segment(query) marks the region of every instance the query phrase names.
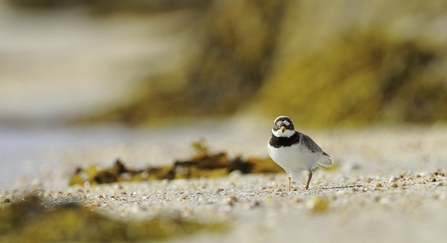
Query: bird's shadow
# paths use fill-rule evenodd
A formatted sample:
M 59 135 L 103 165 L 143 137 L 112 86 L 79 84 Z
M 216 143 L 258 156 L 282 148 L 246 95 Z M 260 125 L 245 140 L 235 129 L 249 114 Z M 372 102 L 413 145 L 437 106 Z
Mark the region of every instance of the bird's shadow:
M 363 185 L 345 185 L 347 186 L 342 186 L 324 187 L 322 186 L 314 188 L 310 188 L 309 190 L 306 191 L 311 192 L 317 190 L 328 190 L 345 189 L 362 188 L 365 186 Z M 298 188 L 295 187 L 293 191 L 299 191 Z
M 328 190 L 341 189 L 345 189 L 360 188 L 365 187 L 362 185 L 347 185 L 345 186 L 341 186 L 325 187 L 318 187 L 318 189 Z

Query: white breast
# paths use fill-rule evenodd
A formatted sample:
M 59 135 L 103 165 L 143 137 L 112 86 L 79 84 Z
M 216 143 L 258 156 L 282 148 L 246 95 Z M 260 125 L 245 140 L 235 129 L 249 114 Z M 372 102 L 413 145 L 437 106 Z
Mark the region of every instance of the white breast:
M 289 174 L 296 174 L 292 172 L 300 172 L 304 170 L 308 171 L 316 168 L 319 162 L 323 155 L 320 153 L 314 153 L 309 150 L 300 144 L 285 147 L 275 148 L 268 146 L 268 152 L 271 158 L 279 165 Z

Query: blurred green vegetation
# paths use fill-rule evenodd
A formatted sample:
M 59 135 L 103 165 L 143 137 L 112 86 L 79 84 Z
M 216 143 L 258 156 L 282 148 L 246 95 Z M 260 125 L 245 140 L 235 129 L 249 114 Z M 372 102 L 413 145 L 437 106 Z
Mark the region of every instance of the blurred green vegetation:
M 187 220 L 181 217 L 167 217 L 159 216 L 149 220 L 128 222 L 107 217 L 99 214 L 84 206 L 74 203 L 65 203 L 51 207 L 45 203 L 40 196 L 30 193 L 21 200 L 0 204 L 0 242 L 21 242 L 25 243 L 30 242 L 135 242 L 158 241 L 169 238 L 187 235 L 202 230 L 215 231 L 222 230 L 228 227 L 225 223 L 211 223 L 207 224 L 191 220 Z
M 195 9 L 198 17 L 190 23 L 189 50 L 179 54 L 187 57 L 183 67 L 140 80 L 134 91 L 125 102 L 91 114 L 79 120 L 86 122 L 106 122 L 111 121 L 134 125 L 147 124 L 179 118 L 194 118 L 198 116 L 223 117 L 238 113 L 258 112 L 272 119 L 279 115 L 289 115 L 302 126 L 319 127 L 330 127 L 342 124 L 355 126 L 368 124 L 409 122 L 418 123 L 431 123 L 447 120 L 447 69 L 446 48 L 444 44 L 447 34 L 443 27 L 447 5 L 445 1 L 431 0 L 425 5 L 417 1 L 371 2 L 365 1 L 348 1 L 341 5 L 307 1 L 291 0 L 270 1 L 266 0 L 197 0 L 187 4 L 179 0 L 171 0 L 172 8 L 162 1 L 128 1 L 124 4 L 120 2 L 71 0 L 58 1 L 50 0 L 9 0 L 13 5 L 25 7 L 42 7 L 83 5 L 102 10 L 112 9 L 116 11 L 128 8 L 177 10 L 181 6 Z M 348 7 L 355 2 L 359 12 Z
M 302 125 L 317 127 L 325 127 L 340 124 L 356 126 L 380 122 L 409 122 L 426 123 L 447 119 L 447 80 L 444 72 L 439 71 L 440 49 L 424 40 L 418 39 L 404 39 L 396 37 L 381 28 L 372 27 L 360 30 L 354 29 L 342 35 L 336 40 L 323 48 L 305 55 L 295 56 L 288 58 L 278 65 L 266 84 L 258 94 L 256 106 L 260 106 L 272 116 L 280 114 L 287 114 L 293 117 L 295 121 Z
M 242 103 L 249 101 L 263 84 L 272 67 L 280 35 L 282 24 L 290 0 L 269 1 L 265 0 L 229 0 L 225 1 L 214 1 L 204 12 L 193 28 L 194 35 L 189 41 L 194 53 L 183 69 L 145 80 L 138 86 L 132 99 L 118 107 L 98 114 L 87 120 L 109 120 L 132 124 L 153 122 L 159 119 L 201 116 L 225 116 L 236 112 Z
M 289 115 L 304 127 L 330 127 L 341 125 L 355 126 L 368 124 L 405 122 L 428 123 L 447 120 L 447 83 L 445 68 L 445 48 L 429 39 L 414 34 L 409 37 L 396 32 L 385 22 L 343 29 L 318 47 L 307 50 L 297 42 L 291 47 L 285 46 L 286 37 L 300 35 L 291 31 L 298 31 L 293 22 L 300 19 L 292 9 L 301 7 L 300 1 L 283 0 L 279 1 L 253 0 L 214 1 L 207 9 L 196 31 L 200 49 L 183 70 L 149 79 L 142 84 L 136 94 L 128 103 L 95 116 L 95 120 L 112 120 L 132 124 L 152 122 L 159 119 L 202 116 L 225 116 L 240 112 L 257 112 L 270 117 Z M 297 40 L 307 38 L 300 36 Z M 302 50 L 294 52 L 294 48 Z

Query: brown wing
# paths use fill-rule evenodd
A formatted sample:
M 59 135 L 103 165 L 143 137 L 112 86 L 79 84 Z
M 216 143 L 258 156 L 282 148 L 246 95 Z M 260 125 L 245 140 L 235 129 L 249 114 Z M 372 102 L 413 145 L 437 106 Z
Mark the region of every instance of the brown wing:
M 304 134 L 302 134 L 302 143 L 308 147 L 313 153 L 324 153 L 322 149 L 308 136 Z

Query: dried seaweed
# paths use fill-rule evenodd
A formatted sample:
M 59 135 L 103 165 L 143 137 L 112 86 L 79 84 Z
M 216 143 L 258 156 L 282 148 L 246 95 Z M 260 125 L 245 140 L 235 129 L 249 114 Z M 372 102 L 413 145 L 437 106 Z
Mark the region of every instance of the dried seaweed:
M 118 158 L 112 167 L 100 170 L 94 165 L 83 168 L 78 168 L 70 178 L 69 185 L 83 185 L 90 182 L 90 185 L 128 181 L 136 181 L 159 180 L 167 179 L 171 180 L 176 179 L 209 178 L 213 178 L 225 176 L 234 171 L 239 171 L 243 174 L 258 173 L 273 173 L 284 172 L 281 168 L 269 158 L 262 159 L 254 157 L 244 159 L 240 156 L 230 159 L 227 154 L 222 152 L 213 154 L 208 153 L 206 150 L 204 152 L 200 152 L 188 160 L 176 161 L 171 165 L 156 167 L 150 166 L 144 169 L 136 170 L 128 167 Z

